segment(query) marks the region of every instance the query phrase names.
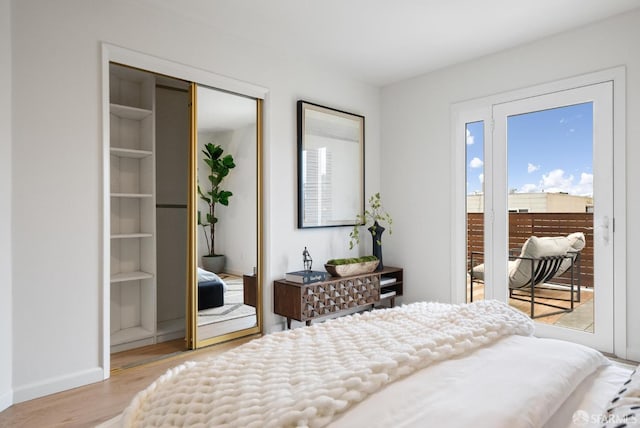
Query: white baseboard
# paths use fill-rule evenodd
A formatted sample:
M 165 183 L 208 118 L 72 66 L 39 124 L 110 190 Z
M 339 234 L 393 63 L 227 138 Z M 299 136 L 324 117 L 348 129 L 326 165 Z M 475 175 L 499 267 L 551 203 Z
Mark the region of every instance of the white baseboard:
M 92 383 L 103 381 L 103 369 L 98 367 L 67 375 L 51 378 L 46 380 L 25 385 L 13 388 L 13 397 L 14 403 L 18 403 L 22 402 L 82 386 Z
M 627 348 L 627 352 L 626 359 L 635 362 L 639 362 L 640 364 L 640 349 L 635 349 Z
M 13 392 L 14 391 L 10 390 L 0 395 L 0 412 L 1 412 L 9 407 L 13 404 Z

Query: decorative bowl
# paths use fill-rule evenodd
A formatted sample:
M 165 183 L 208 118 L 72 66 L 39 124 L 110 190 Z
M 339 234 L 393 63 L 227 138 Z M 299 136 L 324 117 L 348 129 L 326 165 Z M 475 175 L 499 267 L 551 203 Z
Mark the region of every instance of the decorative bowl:
M 364 262 L 339 265 L 325 264 L 325 269 L 333 276 L 341 277 L 357 275 L 373 272 L 377 267 L 380 261 L 378 260 Z

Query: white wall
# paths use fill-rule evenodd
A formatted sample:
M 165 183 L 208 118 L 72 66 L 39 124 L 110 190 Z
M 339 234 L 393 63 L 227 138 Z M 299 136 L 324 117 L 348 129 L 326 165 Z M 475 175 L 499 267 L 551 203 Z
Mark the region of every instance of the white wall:
M 11 77 L 11 7 L 10 0 L 0 0 L 0 93 L 4 95 L 0 99 L 0 345 L 0 399 L 0 412 L 12 403 L 12 301 L 11 242 L 11 200 L 12 196 L 11 187 L 12 180 L 11 113 L 12 84 Z
M 627 218 L 634 219 L 640 209 L 640 194 L 629 186 L 640 181 L 640 169 L 631 167 L 640 160 L 640 122 L 632 119 L 640 116 L 640 51 L 636 48 L 640 36 L 640 10 L 576 30 L 493 55 L 424 75 L 384 88 L 382 92 L 382 157 L 385 161 L 382 178 L 382 189 L 387 209 L 394 215 L 394 235 L 385 241 L 385 263 L 405 266 L 405 301 L 428 299 L 450 301 L 451 268 L 450 252 L 451 224 L 451 189 L 450 108 L 453 103 L 534 85 L 621 65 L 627 67 L 627 202 Z M 640 288 L 636 284 L 633 260 L 640 258 L 640 247 L 632 244 L 640 239 L 640 223 L 628 221 L 627 276 L 628 358 L 640 359 L 640 335 L 636 334 L 640 321 L 640 312 L 635 309 L 640 302 Z
M 366 116 L 367 166 L 368 194 L 379 189 L 379 89 L 326 72 L 297 60 L 213 31 L 196 23 L 131 0 L 102 1 L 98 0 L 22 0 L 13 2 L 14 101 L 13 152 L 13 192 L 18 195 L 13 202 L 13 281 L 14 287 L 13 334 L 16 339 L 13 351 L 13 382 L 15 402 L 100 379 L 101 335 L 102 222 L 102 157 L 100 41 L 104 41 L 269 88 L 270 92 L 265 105 L 265 248 L 264 319 L 267 332 L 280 327 L 282 320 L 273 314 L 272 281 L 292 269 L 300 268 L 302 249 L 306 244 L 317 262 L 348 254 L 348 228 L 296 230 L 296 100 L 303 99 Z
M 250 125 L 219 135 L 212 140 L 225 147 L 225 152 L 233 155 L 236 166 L 225 180 L 223 188 L 233 192 L 227 207 L 218 206 L 216 215 L 219 219 L 219 223 L 216 229 L 216 243 L 218 252 L 226 255 L 226 271 L 239 275 L 252 273 L 253 267 L 257 265 L 257 222 L 256 213 L 257 209 L 256 132 L 256 125 Z
M 232 155 L 236 166 L 224 180 L 222 188 L 233 193 L 229 200 L 229 206 L 215 205 L 215 215 L 218 219 L 215 229 L 215 253 L 226 255 L 225 272 L 238 275 L 250 274 L 257 265 L 257 193 L 256 148 L 257 144 L 255 120 L 253 125 L 244 125 L 234 130 L 198 133 L 198 160 L 203 159 L 201 153 L 207 143 L 219 144 L 224 150 L 223 156 Z M 197 235 L 197 263 L 201 266 L 201 258 L 208 253 L 208 246 L 200 226 Z M 208 183 L 209 172 L 202 161 L 198 169 L 198 183 Z M 204 219 L 208 207 L 205 202 L 198 200 L 198 205 Z M 247 107 L 255 109 L 255 101 Z

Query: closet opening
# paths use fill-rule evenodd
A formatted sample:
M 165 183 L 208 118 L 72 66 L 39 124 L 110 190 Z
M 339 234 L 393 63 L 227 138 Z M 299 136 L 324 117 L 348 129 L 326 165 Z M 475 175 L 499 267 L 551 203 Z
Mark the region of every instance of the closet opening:
M 103 361 L 106 379 L 111 372 L 145 364 L 189 350 L 260 333 L 262 328 L 262 107 L 266 89 L 171 62 L 105 45 L 104 80 L 104 264 Z M 223 190 L 210 187 L 218 184 L 211 165 L 217 161 L 206 157 L 210 145 L 234 160 L 226 167 Z M 207 265 L 208 258 L 224 255 L 226 263 L 221 268 Z M 211 231 L 215 231 L 215 252 L 204 249 L 210 241 Z M 208 199 L 216 202 L 215 218 L 209 207 Z
M 190 135 L 190 113 L 189 82 L 113 63 L 110 66 L 110 136 L 111 278 L 110 291 L 111 371 L 124 369 L 156 360 L 188 349 L 185 337 L 186 314 L 187 242 L 187 211 Z

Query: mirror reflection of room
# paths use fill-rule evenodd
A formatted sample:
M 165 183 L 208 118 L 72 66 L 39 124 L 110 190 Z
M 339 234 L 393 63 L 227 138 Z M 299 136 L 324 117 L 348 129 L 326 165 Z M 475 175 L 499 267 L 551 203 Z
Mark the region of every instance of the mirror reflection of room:
M 198 341 L 257 326 L 255 302 L 248 295 L 255 292 L 255 273 L 258 264 L 257 257 L 257 131 L 256 114 L 258 102 L 254 99 L 197 85 L 197 181 L 199 186 L 197 201 L 197 273 Z

